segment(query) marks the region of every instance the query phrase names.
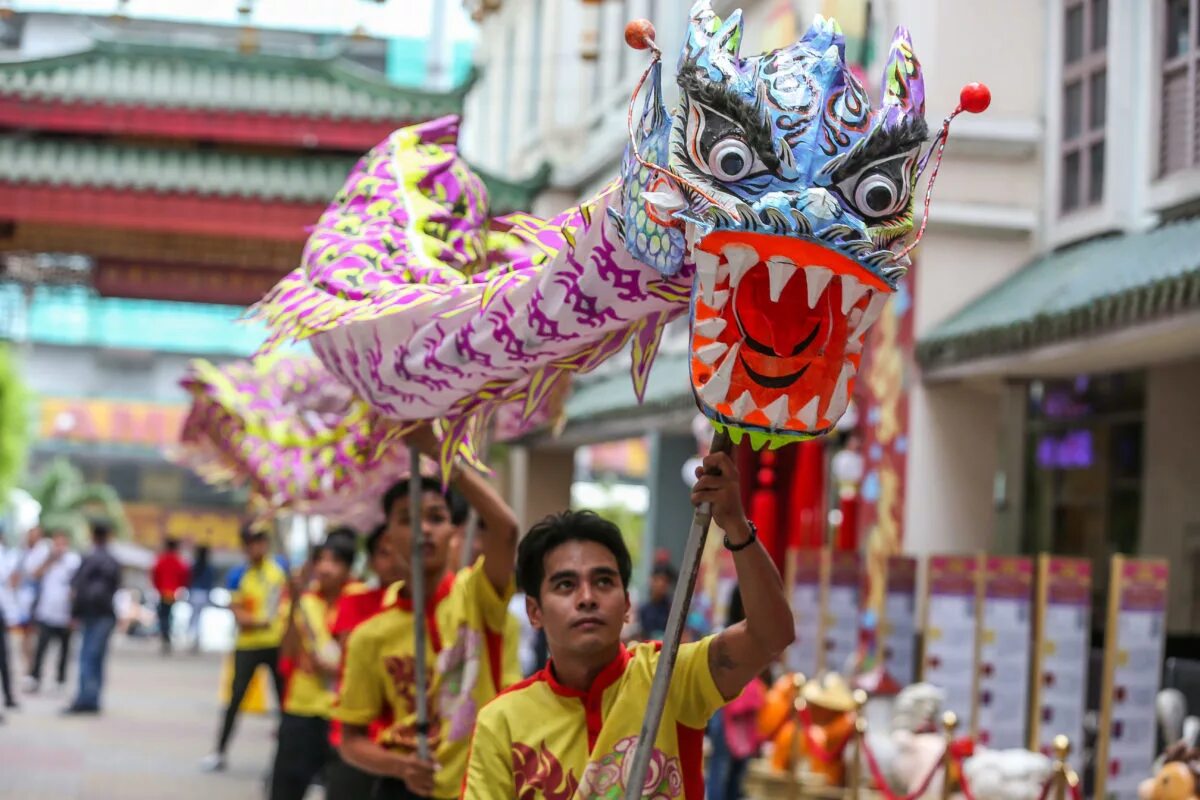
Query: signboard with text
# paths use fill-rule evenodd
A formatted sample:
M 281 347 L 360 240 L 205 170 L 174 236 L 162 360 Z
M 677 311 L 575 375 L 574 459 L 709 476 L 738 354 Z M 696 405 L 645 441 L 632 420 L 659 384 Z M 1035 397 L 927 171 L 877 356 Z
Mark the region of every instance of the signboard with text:
M 861 583 L 860 559 L 858 553 L 845 551 L 827 551 L 826 562 L 827 568 L 825 614 L 822 635 L 824 643 L 824 658 L 819 668 L 837 672 L 844 675 L 852 673 L 855 666 L 854 660 L 857 653 L 860 610 L 859 600 Z
M 884 608 L 878 634 L 881 659 L 889 675 L 903 687 L 915 682 L 915 654 L 917 623 L 916 607 L 917 559 L 905 556 L 896 556 L 888 559 Z
M 1043 553 L 1038 560 L 1036 591 L 1033 683 L 1031 689 L 1033 715 L 1031 719 L 1028 748 L 1052 755 L 1054 737 L 1063 734 L 1072 742 L 1083 742 L 1091 627 L 1092 569 L 1089 559 L 1054 557 Z M 1083 767 L 1083 748 L 1074 747 L 1070 755 L 1071 766 L 1078 771 Z
M 920 679 L 943 689 L 946 697 L 945 709 L 955 712 L 964 723 L 974 718 L 977 619 L 977 575 L 978 557 L 974 555 L 945 555 L 929 557 L 925 609 L 925 636 Z
M 983 602 L 979 614 L 980 620 L 977 737 L 979 743 L 990 748 L 1020 748 L 1026 744 L 1033 594 L 1033 561 L 1023 557 L 988 556 L 980 560 Z
M 1112 559 L 1101 700 L 1101 722 L 1096 759 L 1095 797 L 1122 800 L 1137 800 L 1139 784 L 1152 770 L 1156 744 L 1155 699 L 1160 685 L 1166 623 L 1168 563 L 1164 560 L 1130 558 L 1116 554 Z
M 801 549 L 792 551 L 793 564 L 791 587 L 791 600 L 795 626 L 795 641 L 787 652 L 786 662 L 788 670 L 812 676 L 817 673 L 821 652 L 821 565 L 823 551 L 818 549 Z

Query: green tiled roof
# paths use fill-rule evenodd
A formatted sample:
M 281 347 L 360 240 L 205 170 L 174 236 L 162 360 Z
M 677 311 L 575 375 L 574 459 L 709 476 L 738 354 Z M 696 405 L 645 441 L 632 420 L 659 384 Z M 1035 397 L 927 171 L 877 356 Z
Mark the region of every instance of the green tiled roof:
M 161 192 L 190 192 L 205 195 L 254 197 L 297 202 L 326 202 L 337 192 L 355 161 L 354 157 L 307 154 L 300 156 L 253 155 L 66 140 L 42 140 L 11 135 L 0 137 L 0 181 L 75 186 L 85 186 Z
M 197 193 L 203 195 L 255 197 L 270 200 L 321 203 L 328 202 L 340 188 L 357 159 L 352 156 L 307 154 L 292 156 L 261 155 L 177 149 L 72 140 L 33 139 L 11 134 L 0 136 L 0 182 L 99 187 L 140 191 Z M 508 180 L 481 173 L 489 192 L 493 215 L 528 209 L 533 196 L 546 185 L 550 169 L 546 166 L 525 180 Z
M 569 425 L 587 422 L 596 422 L 635 414 L 640 415 L 695 408 L 695 401 L 690 387 L 688 353 L 660 353 L 654 363 L 647 382 L 643 403 L 639 408 L 629 369 L 615 369 L 599 375 L 586 376 L 576 380 L 565 407 L 565 412 Z
M 159 351 L 214 356 L 249 356 L 261 345 L 266 335 L 265 327 L 257 323 L 238 323 L 245 309 L 234 306 L 99 297 L 87 287 L 35 288 L 27 338 L 36 344 Z M 21 334 L 22 288 L 12 284 L 0 284 L 0 340 L 10 340 Z
M 11 94 L 25 99 L 67 103 L 92 103 L 111 106 L 132 105 L 199 110 L 225 110 L 369 120 L 414 120 L 462 113 L 465 95 L 474 77 L 450 92 L 429 92 L 390 84 L 381 74 L 337 56 L 314 58 L 126 42 L 98 41 L 89 50 L 55 57 L 0 63 L 0 94 Z
M 1075 339 L 1150 321 L 1200 307 L 1200 217 L 1174 222 L 1147 232 L 1096 239 L 1039 258 L 999 285 L 983 294 L 920 340 L 916 351 L 923 367 L 934 369 L 974 359 L 1011 353 L 1063 340 Z

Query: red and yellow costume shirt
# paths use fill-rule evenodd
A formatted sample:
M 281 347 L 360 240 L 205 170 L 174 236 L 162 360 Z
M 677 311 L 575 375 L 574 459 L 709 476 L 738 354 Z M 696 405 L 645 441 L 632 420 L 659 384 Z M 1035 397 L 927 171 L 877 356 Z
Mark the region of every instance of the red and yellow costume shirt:
M 640 643 L 627 650 L 623 646 L 617 658 L 602 671 L 589 691 L 583 692 L 564 687 L 555 680 L 552 664 L 501 694 L 481 711 L 476 723 L 462 796 L 471 800 L 593 800 L 626 797 L 624 782 L 648 704 L 652 680 L 659 653 L 659 643 Z M 713 679 L 707 660 L 712 637 L 681 646 L 642 796 L 659 800 L 703 798 L 702 747 L 704 729 L 709 719 L 725 702 Z
M 435 782 L 435 798 L 457 798 L 465 768 L 470 735 L 479 709 L 501 690 L 503 637 L 507 622 L 507 604 L 513 590 L 511 585 L 503 595 L 494 588 L 484 572 L 482 558 L 476 564 L 446 578 L 439 585 L 427 611 L 428 632 L 426 657 L 430 688 L 431 741 L 439 767 Z M 413 649 L 413 617 L 411 601 L 400 596 L 401 584 L 394 584 L 384 597 L 386 609 L 356 626 L 348 641 L 344 676 L 333 717 L 345 724 L 366 726 L 383 717 L 392 720 L 376 739 L 382 746 L 407 754 L 416 751 L 415 702 L 415 665 Z
M 301 644 L 307 657 L 298 659 L 290 671 L 284 703 L 284 711 L 292 715 L 329 718 L 335 697 L 335 681 L 321 674 L 316 661 L 335 662 L 341 657 L 338 646 L 331 633 L 333 612 L 330 607 L 320 595 L 314 592 L 307 592 L 301 596 L 296 621 L 299 631 Z

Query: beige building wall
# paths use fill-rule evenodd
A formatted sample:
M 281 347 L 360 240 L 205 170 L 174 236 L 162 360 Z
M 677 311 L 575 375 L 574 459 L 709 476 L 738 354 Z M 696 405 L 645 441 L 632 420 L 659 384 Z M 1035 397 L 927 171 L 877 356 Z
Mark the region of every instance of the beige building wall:
M 1143 484 L 1140 555 L 1167 558 L 1170 564 L 1168 616 L 1168 631 L 1193 632 L 1200 627 L 1200 594 L 1197 590 L 1197 567 L 1200 562 L 1200 463 L 1200 425 L 1197 421 L 1197 399 L 1200 395 L 1200 364 L 1199 360 L 1156 366 L 1147 371 L 1145 422 L 1143 445 Z

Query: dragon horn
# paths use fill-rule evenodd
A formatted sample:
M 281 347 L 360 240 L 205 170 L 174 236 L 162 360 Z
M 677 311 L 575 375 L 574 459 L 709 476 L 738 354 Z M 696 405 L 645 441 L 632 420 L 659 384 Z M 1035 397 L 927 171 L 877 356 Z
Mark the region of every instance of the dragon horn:
M 841 34 L 841 29 L 833 18 L 827 19 L 820 14 L 816 14 L 810 26 L 799 40 L 799 42 L 818 52 L 823 52 L 831 45 L 835 43 L 835 37 Z
M 685 45 L 685 53 L 694 58 L 708 47 L 712 36 L 721 26 L 721 20 L 712 9 L 711 0 L 697 0 L 690 11 L 688 30 Z
M 709 45 L 710 50 L 714 52 L 724 52 L 734 58 L 738 58 L 743 26 L 741 9 L 737 9 L 730 14 L 723 24 L 713 35 Z
M 903 116 L 925 116 L 925 95 L 923 77 L 920 65 L 914 53 L 910 35 L 907 29 L 902 26 L 896 29 L 883 75 L 880 112 L 888 120 Z

